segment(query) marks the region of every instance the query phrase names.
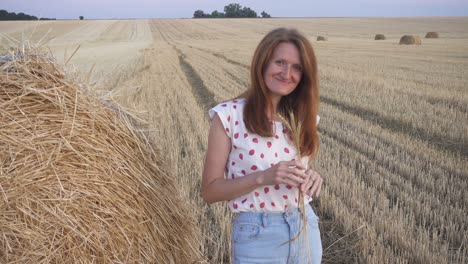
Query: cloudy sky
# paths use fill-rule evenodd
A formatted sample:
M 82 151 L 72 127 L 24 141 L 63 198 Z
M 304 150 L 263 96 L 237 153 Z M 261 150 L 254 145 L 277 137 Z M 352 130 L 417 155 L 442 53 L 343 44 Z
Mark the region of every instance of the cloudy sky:
M 187 0 L 134 0 L 128 1 L 118 0 L 0 0 L 0 8 L 12 12 L 21 12 L 39 17 L 45 17 L 61 19 L 76 19 L 81 15 L 89 19 L 122 18 L 191 18 L 195 10 L 200 9 L 207 13 L 217 10 L 223 12 L 224 6 L 230 3 L 238 3 L 243 6 L 249 7 L 259 14 L 264 11 L 275 17 L 376 17 L 423 16 L 468 16 L 468 0 L 253 0 L 247 1 L 237 0 L 201 0 L 197 1 Z

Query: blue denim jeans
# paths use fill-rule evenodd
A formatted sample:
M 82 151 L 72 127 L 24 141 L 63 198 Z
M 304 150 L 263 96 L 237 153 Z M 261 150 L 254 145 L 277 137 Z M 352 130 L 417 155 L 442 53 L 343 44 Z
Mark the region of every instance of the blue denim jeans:
M 312 208 L 306 204 L 307 232 L 308 243 L 310 255 L 307 251 L 307 244 L 303 238 L 304 232 L 295 240 L 290 242 L 291 239 L 295 238 L 302 226 L 302 221 L 301 214 L 298 209 L 293 209 L 283 213 L 239 213 L 234 219 L 232 225 L 232 258 L 233 264 L 262 263 L 277 264 L 320 264 L 322 255 L 322 246 L 318 224 L 318 219 Z

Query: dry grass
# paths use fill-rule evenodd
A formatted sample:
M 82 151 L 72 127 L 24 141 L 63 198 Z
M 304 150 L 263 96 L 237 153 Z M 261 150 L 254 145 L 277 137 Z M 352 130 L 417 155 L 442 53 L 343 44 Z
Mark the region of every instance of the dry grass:
M 319 41 L 326 41 L 329 39 L 326 37 L 322 36 L 318 36 L 316 40 Z
M 419 36 L 409 35 L 405 35 L 401 37 L 400 40 L 399 44 L 412 45 L 421 45 L 421 38 Z
M 381 34 L 376 34 L 374 40 L 385 40 L 386 39 L 385 35 Z
M 189 263 L 202 259 L 199 252 L 200 240 L 194 217 L 180 193 L 161 156 L 136 117 L 124 111 L 115 103 L 99 100 L 89 91 L 73 82 L 48 54 L 24 47 L 20 50 L 14 50 L 0 60 L 0 206 L 2 213 L 0 217 L 0 262 L 6 263 Z
M 300 153 L 301 144 L 301 139 L 300 137 L 302 128 L 303 120 L 297 120 L 293 112 L 285 113 L 285 117 L 282 113 L 277 113 L 277 116 L 284 126 L 289 132 L 291 136 L 294 146 L 298 153 L 296 159 L 296 160 L 303 161 L 302 157 Z M 301 214 L 301 218 L 297 220 L 302 223 L 302 227 L 299 231 L 296 237 L 292 238 L 289 242 L 291 242 L 297 239 L 301 236 L 301 233 L 303 233 L 302 240 L 301 242 L 306 252 L 307 256 L 307 262 L 311 261 L 310 248 L 307 231 L 307 219 L 305 209 L 305 198 L 302 192 L 299 191 L 298 207 Z M 306 164 L 307 168 L 311 168 L 310 164 Z M 301 226 L 299 222 L 298 226 Z
M 128 66 L 125 77 L 108 90 L 124 105 L 146 113 L 150 131 L 168 159 L 179 188 L 196 213 L 204 242 L 201 249 L 211 263 L 229 263 L 230 213 L 222 203 L 207 207 L 198 195 L 209 123 L 205 110 L 209 105 L 235 96 L 248 86 L 248 70 L 253 51 L 263 35 L 275 26 L 296 26 L 313 41 L 318 34 L 333 38 L 333 42 L 315 42 L 314 46 L 319 62 L 321 89 L 321 149 L 314 166 L 326 179 L 320 199 L 312 203 L 319 216 L 324 248 L 324 263 L 466 263 L 468 256 L 466 236 L 468 225 L 465 219 L 467 209 L 468 134 L 467 53 L 468 37 L 467 18 L 440 18 L 338 18 L 255 20 L 157 20 L 147 21 L 153 35 L 152 44 L 129 64 L 118 48 L 99 57 L 99 61 L 117 63 L 120 56 Z M 429 31 L 444 32 L 442 41 L 428 41 L 417 47 L 399 45 L 391 41 L 409 33 L 422 35 Z M 95 59 L 85 53 L 76 63 L 87 66 Z M 370 32 L 385 32 L 387 40 L 375 42 Z M 120 72 L 101 76 L 113 80 L 126 71 L 124 67 Z M 95 21 L 97 26 L 108 21 Z
M 426 32 L 425 38 L 439 38 L 439 34 L 436 32 L 428 32 L 427 34 Z

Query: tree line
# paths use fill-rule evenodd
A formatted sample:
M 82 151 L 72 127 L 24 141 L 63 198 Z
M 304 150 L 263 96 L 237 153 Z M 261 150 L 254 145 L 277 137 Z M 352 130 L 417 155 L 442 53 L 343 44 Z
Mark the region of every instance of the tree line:
M 40 19 L 35 16 L 33 16 L 20 12 L 21 13 L 9 12 L 5 10 L 0 10 L 0 20 L 57 20 L 54 18 L 40 18 Z
M 235 3 L 231 3 L 231 4 L 225 6 L 224 9 L 224 14 L 223 12 L 219 12 L 215 10 L 211 13 L 206 13 L 202 10 L 196 10 L 194 13 L 193 18 L 257 18 L 257 12 L 248 7 L 243 7 L 239 4 Z M 263 10 L 261 13 L 262 18 L 270 18 L 271 16 Z

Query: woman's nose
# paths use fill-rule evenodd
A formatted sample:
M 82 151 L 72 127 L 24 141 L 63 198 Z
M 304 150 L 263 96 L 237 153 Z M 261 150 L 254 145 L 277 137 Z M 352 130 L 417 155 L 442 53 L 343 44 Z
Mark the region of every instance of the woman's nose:
M 284 64 L 282 68 L 281 73 L 283 77 L 289 77 L 291 73 L 291 66 L 288 64 Z

